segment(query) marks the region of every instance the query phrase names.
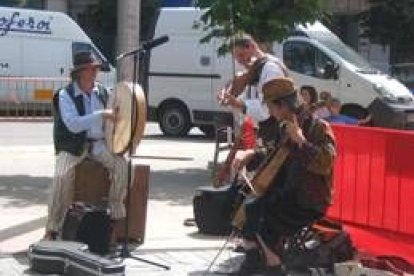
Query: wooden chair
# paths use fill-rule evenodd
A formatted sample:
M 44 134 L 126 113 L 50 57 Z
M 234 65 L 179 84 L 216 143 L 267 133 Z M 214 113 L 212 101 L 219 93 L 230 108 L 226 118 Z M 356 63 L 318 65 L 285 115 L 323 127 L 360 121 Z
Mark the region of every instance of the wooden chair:
M 90 159 L 86 159 L 76 167 L 75 178 L 75 184 L 74 201 L 82 201 L 88 203 L 94 204 L 107 201 L 110 185 L 110 181 L 108 172 L 100 163 Z M 141 244 L 143 243 L 145 235 L 146 217 L 148 194 L 148 187 L 150 167 L 146 165 L 134 165 L 132 168 L 135 176 L 132 185 L 130 193 L 129 219 L 128 240 Z M 116 223 L 114 231 L 115 231 L 116 239 L 120 240 L 124 239 L 124 223 Z

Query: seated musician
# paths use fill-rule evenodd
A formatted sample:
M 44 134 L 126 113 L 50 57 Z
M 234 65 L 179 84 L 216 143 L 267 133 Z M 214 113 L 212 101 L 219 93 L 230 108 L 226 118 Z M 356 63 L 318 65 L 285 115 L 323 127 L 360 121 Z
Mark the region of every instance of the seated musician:
M 126 191 L 128 166 L 125 159 L 110 152 L 107 147 L 104 132 L 104 120 L 116 121 L 116 111 L 105 107 L 108 97 L 107 90 L 100 84 L 95 81 L 97 73 L 101 66 L 92 53 L 88 52 L 79 52 L 74 57 L 74 67 L 71 73 L 71 83 L 58 91 L 53 97 L 54 119 L 53 137 L 56 155 L 55 164 L 55 173 L 51 189 L 50 199 L 48 205 L 48 217 L 44 239 L 55 239 L 61 229 L 65 213 L 73 199 L 74 190 L 75 166 L 87 157 L 91 158 L 99 162 L 108 169 L 112 181 L 108 200 L 112 219 L 119 219 L 125 217 L 125 207 L 123 203 L 123 198 Z
M 258 195 L 245 201 L 243 212 L 245 216 L 241 225 L 237 225 L 241 230 L 244 241 L 246 257 L 237 275 L 247 275 L 261 271 L 268 275 L 284 275 L 279 245 L 283 236 L 294 234 L 299 230 L 324 216 L 331 199 L 333 163 L 335 155 L 335 142 L 333 134 L 328 124 L 321 120 L 315 119 L 301 107 L 291 79 L 282 77 L 271 81 L 263 86 L 264 99 L 268 106 L 271 115 L 283 124 L 281 141 L 277 144 L 276 149 L 258 169 L 255 176 L 251 182 L 254 188 L 262 190 Z M 239 160 L 235 160 L 236 170 L 245 164 Z

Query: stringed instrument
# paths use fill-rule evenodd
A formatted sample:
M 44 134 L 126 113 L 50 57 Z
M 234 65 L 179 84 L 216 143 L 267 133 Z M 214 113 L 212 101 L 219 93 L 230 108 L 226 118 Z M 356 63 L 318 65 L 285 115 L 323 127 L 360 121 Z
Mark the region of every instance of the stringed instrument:
M 261 165 L 258 169 L 255 175 L 251 181 L 251 183 L 248 183 L 248 179 L 246 179 L 247 185 L 251 188 L 251 192 L 256 196 L 260 196 L 264 194 L 269 188 L 272 183 L 272 181 L 276 176 L 285 162 L 290 152 L 290 148 L 289 137 L 285 134 L 278 146 L 273 151 L 268 157 Z M 246 218 L 245 209 L 243 203 L 236 211 L 233 220 L 232 225 L 237 228 L 241 230 L 245 222 Z M 285 128 L 287 122 L 282 122 L 280 127 Z
M 247 149 L 256 147 L 256 137 L 255 133 L 254 124 L 250 117 L 246 117 L 241 128 L 240 132 L 235 141 L 228 154 L 224 163 L 220 167 L 216 174 L 213 182 L 213 186 L 217 187 L 221 186 L 224 181 L 229 181 L 231 173 L 231 166 L 238 150 L 243 149 Z
M 219 100 L 220 104 L 227 105 L 226 99 L 226 95 L 231 95 L 237 97 L 243 92 L 247 85 L 251 84 L 258 81 L 259 76 L 257 74 L 267 61 L 268 59 L 265 55 L 264 57 L 258 58 L 253 59 L 251 63 L 248 65 L 247 70 L 236 75 L 235 75 L 233 79 L 222 92 L 221 98 L 225 100 L 220 101 Z

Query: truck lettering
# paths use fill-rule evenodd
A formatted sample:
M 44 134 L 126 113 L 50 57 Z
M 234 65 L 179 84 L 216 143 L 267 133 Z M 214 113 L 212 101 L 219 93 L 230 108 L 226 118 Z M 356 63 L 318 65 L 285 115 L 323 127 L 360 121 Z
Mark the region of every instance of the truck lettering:
M 9 64 L 7 62 L 5 63 L 0 62 L 0 69 L 5 69 L 9 68 Z
M 0 36 L 6 36 L 10 31 L 17 32 L 36 33 L 47 34 L 51 34 L 51 25 L 52 17 L 47 20 L 43 19 L 36 19 L 32 16 L 25 17 L 21 17 L 20 12 L 15 11 L 9 17 L 5 16 L 0 16 Z

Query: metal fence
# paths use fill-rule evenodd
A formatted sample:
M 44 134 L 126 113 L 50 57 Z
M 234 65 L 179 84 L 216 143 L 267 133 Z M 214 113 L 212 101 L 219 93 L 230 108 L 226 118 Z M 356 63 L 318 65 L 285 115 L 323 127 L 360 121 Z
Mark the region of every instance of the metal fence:
M 51 117 L 51 103 L 54 91 L 64 86 L 69 82 L 69 78 L 35 78 L 13 77 L 0 77 L 0 116 L 3 118 L 10 118 L 8 117 L 17 118 L 28 118 Z

